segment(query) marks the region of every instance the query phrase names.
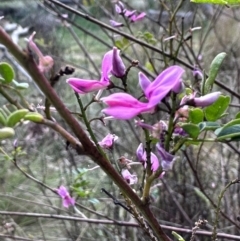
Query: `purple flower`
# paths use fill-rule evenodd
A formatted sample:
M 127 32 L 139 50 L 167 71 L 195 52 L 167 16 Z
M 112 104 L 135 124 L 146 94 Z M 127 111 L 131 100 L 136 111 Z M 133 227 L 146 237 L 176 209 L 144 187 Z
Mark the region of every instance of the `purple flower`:
M 102 67 L 101 65 L 102 75 L 100 81 L 96 80 L 90 80 L 74 78 L 68 78 L 66 82 L 71 86 L 73 90 L 81 94 L 85 94 L 90 92 L 97 91 L 102 89 L 106 89 L 111 83 L 111 82 L 109 78 L 109 74 L 111 73 L 117 77 L 122 77 L 125 73 L 125 67 L 121 58 L 120 57 L 119 53 L 120 51 L 115 47 L 112 48 L 114 49 L 110 51 L 105 54 L 102 61 Z
M 139 83 L 146 97 L 152 105 L 156 105 L 157 104 L 172 90 L 180 83 L 181 83 L 181 77 L 184 72 L 184 70 L 180 67 L 175 65 L 167 68 L 162 73 L 158 75 L 156 79 L 152 82 L 142 73 L 140 71 L 139 76 Z
M 214 103 L 219 97 L 221 93 L 222 92 L 214 92 L 200 97 L 196 97 L 193 99 L 194 105 L 194 106 L 199 107 L 205 107 L 210 105 Z
M 29 48 L 38 56 L 39 62 L 38 67 L 41 72 L 46 72 L 50 70 L 53 66 L 54 62 L 51 56 L 44 56 L 40 50 L 34 42 L 33 39 L 36 33 L 37 32 L 33 32 L 33 34 L 29 37 L 28 42 Z
M 100 142 L 97 143 L 103 148 L 106 149 L 111 149 L 113 147 L 114 143 L 118 138 L 119 137 L 113 134 L 109 134 Z
M 124 5 L 120 0 L 119 2 L 115 4 L 115 11 L 119 14 L 124 14 L 125 9 Z
M 70 206 L 74 206 L 75 204 L 75 199 L 71 197 L 69 193 L 65 187 L 64 186 L 60 186 L 57 190 L 58 195 L 63 199 L 63 206 L 67 208 Z
M 131 22 L 136 22 L 141 20 L 147 15 L 145 14 L 147 13 L 143 12 L 138 15 L 135 14 L 130 17 Z
M 133 174 L 130 173 L 127 169 L 123 169 L 121 173 L 123 177 L 129 185 L 131 185 L 136 184 L 138 180 L 137 175 Z
M 131 11 L 127 10 L 125 10 L 124 15 L 125 16 L 129 18 L 131 18 L 136 12 L 136 10 Z
M 112 68 L 111 73 L 116 77 L 120 78 L 124 76 L 125 74 L 126 68 L 120 56 L 120 50 L 119 50 L 115 47 L 113 47 L 112 60 Z
M 210 105 L 214 103 L 219 97 L 221 93 L 222 92 L 218 92 L 220 91 L 216 92 L 210 93 L 200 97 L 195 97 L 196 93 L 191 94 L 187 96 L 187 95 L 182 98 L 180 105 L 188 105 L 196 107 L 205 107 Z
M 141 113 L 146 113 L 153 112 L 156 105 L 181 81 L 180 78 L 184 71 L 181 67 L 177 66 L 172 66 L 163 71 L 152 83 L 143 73 L 139 73 L 139 83 L 148 101 L 147 103 L 143 103 L 139 101 L 130 95 L 125 93 L 118 93 L 110 95 L 101 99 L 105 103 L 109 106 L 109 107 L 101 111 L 105 113 L 105 114 L 110 115 L 118 119 L 130 119 L 137 115 Z
M 119 22 L 113 21 L 115 20 L 110 20 L 110 24 L 114 27 L 120 27 L 124 26 L 124 24 Z
M 143 165 L 146 169 L 147 163 L 147 158 L 145 148 L 144 150 L 143 145 L 141 142 L 136 151 L 136 155 L 138 159 Z M 151 162 L 151 170 L 154 172 L 158 170 L 159 166 L 159 162 L 157 156 L 153 153 L 151 151 L 151 158 L 150 156 Z
M 102 110 L 102 112 L 108 115 L 112 116 L 117 119 L 130 119 L 137 115 L 141 113 L 148 112 L 152 112 L 150 111 L 154 109 L 151 105 L 150 108 L 147 103 L 143 103 L 139 101 L 130 95 L 125 93 L 117 93 L 101 98 L 101 101 L 108 105 L 108 108 Z
M 174 162 L 176 159 L 177 158 L 173 155 L 169 153 L 159 144 L 156 145 L 158 151 L 161 158 L 161 165 L 164 171 L 168 171 L 168 170 L 172 169 L 172 166 Z

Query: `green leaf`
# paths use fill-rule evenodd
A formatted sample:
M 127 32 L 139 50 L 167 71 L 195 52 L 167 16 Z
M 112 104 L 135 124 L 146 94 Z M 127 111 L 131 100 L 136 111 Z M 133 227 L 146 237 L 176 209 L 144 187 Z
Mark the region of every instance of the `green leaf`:
M 239 119 L 240 117 L 240 112 L 238 112 L 235 117 L 235 119 Z
M 8 116 L 7 121 L 7 126 L 12 127 L 13 127 L 24 118 L 24 116 L 30 111 L 26 109 L 19 109 L 21 110 L 17 110 L 13 112 Z
M 195 109 L 190 109 L 189 112 L 189 121 L 194 124 L 197 124 L 203 121 L 204 115 L 203 110 L 199 108 L 193 108 Z
M 0 128 L 0 140 L 1 140 L 5 139 L 10 138 L 15 135 L 15 132 L 13 128 L 7 127 L 3 127 L 5 128 Z
M 20 90 L 29 88 L 29 84 L 27 83 L 20 83 L 15 80 L 13 80 L 13 84 L 15 85 L 16 89 L 19 89 Z
M 122 49 L 123 48 L 123 44 L 122 44 L 121 40 L 116 40 L 114 44 L 118 49 Z
M 204 84 L 203 91 L 203 95 L 207 94 L 211 91 L 215 80 L 221 66 L 223 61 L 226 56 L 226 53 L 223 52 L 223 53 L 218 54 L 213 60 L 210 66 L 209 75 Z
M 227 5 L 236 5 L 240 4 L 240 0 L 192 0 L 189 2 L 198 3 L 207 3 L 212 4 Z
M 173 231 L 172 232 L 173 236 L 176 238 L 177 238 L 178 241 L 185 241 L 182 236 L 181 236 L 177 233 Z
M 195 187 L 193 189 L 198 196 L 204 201 L 205 201 L 205 202 L 207 205 L 207 207 L 210 207 L 211 205 L 209 200 L 206 196 L 199 188 Z
M 240 118 L 238 119 L 236 119 L 232 120 L 224 125 L 223 127 L 222 125 L 222 129 L 223 129 L 227 127 L 235 125 L 240 124 Z
M 221 118 L 221 117 L 227 109 L 230 103 L 231 98 L 228 96 L 226 96 L 220 95 L 217 101 L 213 103 L 213 104 L 209 106 L 204 109 L 206 119 L 208 120 L 206 121 L 215 121 Z
M 220 128 L 216 130 L 215 130 L 214 134 L 215 133 L 217 137 L 217 140 L 234 140 L 236 141 L 240 139 L 240 124 L 236 124 L 238 125 L 228 126 L 224 128 Z
M 218 123 L 214 122 L 203 122 L 199 123 L 200 132 L 204 131 L 213 130 L 213 131 L 220 127 L 220 125 Z
M 183 128 L 183 129 L 191 138 L 196 139 L 198 136 L 200 132 L 200 130 L 198 126 L 199 125 L 197 125 L 190 123 L 179 123 L 180 127 Z
M 13 69 L 9 64 L 5 62 L 1 62 L 0 65 L 0 74 L 4 80 L 4 82 L 8 84 L 11 83 L 14 78 L 15 74 Z

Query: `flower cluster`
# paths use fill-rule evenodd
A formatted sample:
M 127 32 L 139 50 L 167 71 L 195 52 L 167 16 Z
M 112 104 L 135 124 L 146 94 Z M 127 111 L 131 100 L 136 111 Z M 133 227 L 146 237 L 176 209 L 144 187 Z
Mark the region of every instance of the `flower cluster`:
M 115 5 L 115 10 L 118 14 L 123 16 L 125 18 L 129 19 L 130 22 L 137 22 L 142 20 L 146 15 L 145 11 L 139 14 L 135 13 L 138 11 L 134 10 L 129 10 L 125 8 L 124 4 L 120 1 L 118 1 Z M 125 25 L 123 23 L 112 20 L 110 20 L 110 24 L 114 27 L 121 27 Z
M 63 201 L 63 205 L 65 208 L 69 208 L 69 206 L 74 206 L 75 204 L 75 199 L 71 197 L 69 193 L 65 187 L 64 186 L 60 186 L 57 190 L 58 195 L 62 198 Z
M 119 50 L 115 47 L 113 47 L 113 49 L 105 54 L 103 58 L 102 63 L 101 69 L 102 73 L 100 80 L 90 80 L 75 78 L 71 78 L 67 79 L 67 83 L 71 86 L 73 90 L 80 94 L 85 94 L 91 92 L 100 90 L 108 88 L 111 84 L 110 76 L 113 75 L 118 78 L 122 78 L 125 74 L 126 70 L 126 68 L 120 56 L 120 50 Z
M 143 93 L 144 100 L 143 102 L 131 95 L 125 92 L 120 92 L 109 95 L 100 99 L 107 107 L 102 112 L 112 118 L 126 120 L 128 120 L 145 113 L 154 113 L 157 109 L 156 107 L 162 102 L 167 103 L 171 92 L 175 97 L 184 90 L 182 76 L 185 72 L 183 68 L 174 64 L 163 71 L 152 81 L 143 73 L 139 72 L 138 76 L 139 80 L 139 85 Z M 151 173 L 158 172 L 161 179 L 165 172 L 171 169 L 176 158 L 175 153 L 169 151 L 169 147 L 165 147 L 166 136 L 169 131 L 167 122 L 161 120 L 156 124 L 152 126 L 138 120 L 136 122 L 137 126 L 150 130 L 152 137 L 157 139 L 156 150 L 156 155 L 152 151 L 147 155 L 142 143 L 137 147 L 136 154 L 139 162 L 141 162 L 144 168 L 147 168 L 148 158 L 151 166 Z M 71 78 L 66 81 L 77 93 L 84 94 L 99 90 L 105 89 L 110 87 L 112 83 L 110 79 L 112 75 L 118 78 L 126 79 L 126 68 L 120 56 L 120 52 L 115 46 L 114 48 L 105 54 L 102 61 L 102 74 L 100 80 L 91 80 Z M 183 122 L 188 120 L 188 112 L 190 107 L 205 107 L 214 103 L 220 97 L 220 92 L 214 92 L 201 97 L 196 97 L 196 92 L 184 95 L 179 104 L 176 101 L 175 117 L 173 120 L 173 125 L 170 129 L 170 133 L 171 137 L 188 136 L 178 123 Z M 118 137 L 112 134 L 108 134 L 103 140 L 97 143 L 104 149 L 112 149 Z M 122 177 L 131 185 L 137 183 L 137 176 L 130 173 L 128 169 L 122 169 Z M 120 14 L 131 14 L 125 9 L 121 2 L 117 2 L 116 9 Z

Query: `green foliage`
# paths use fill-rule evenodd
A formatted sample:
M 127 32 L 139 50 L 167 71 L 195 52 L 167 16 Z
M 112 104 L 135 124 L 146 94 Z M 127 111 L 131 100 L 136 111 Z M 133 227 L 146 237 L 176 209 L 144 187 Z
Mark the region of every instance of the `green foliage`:
M 91 194 L 91 190 L 89 188 L 89 180 L 88 182 L 84 175 L 88 172 L 88 170 L 83 168 L 84 169 L 79 169 L 79 173 L 76 178 L 73 185 L 73 189 L 76 194 L 80 197 L 83 198 L 87 197 Z
M 20 83 L 15 80 L 12 81 L 12 82 L 14 85 L 16 89 L 21 90 L 28 89 L 29 88 L 29 84 L 27 83 L 22 82 L 24 83 Z
M 215 133 L 217 136 L 217 140 L 224 140 L 239 141 L 240 139 L 240 124 L 235 124 L 237 125 L 230 126 L 219 128 L 216 130 L 215 129 Z
M 147 31 L 145 32 L 138 32 L 137 37 L 142 39 L 148 43 L 150 44 L 154 44 L 153 45 L 157 43 L 157 41 L 152 33 L 151 33 Z
M 173 236 L 176 238 L 177 238 L 178 241 L 185 241 L 185 239 L 182 239 L 184 238 L 177 233 L 173 231 L 172 232 Z
M 207 121 L 216 121 L 222 117 L 223 117 L 224 113 L 227 109 L 229 106 L 231 99 L 229 96 L 226 96 L 220 95 L 217 101 L 211 105 L 205 108 L 204 110 L 205 116 Z
M 1 62 L 0 65 L 0 74 L 2 78 L 0 80 L 1 81 L 6 84 L 8 84 L 12 82 L 15 76 L 14 70 L 13 69 L 9 64 L 5 62 Z
M 200 123 L 199 124 L 200 132 L 211 130 L 213 130 L 213 131 L 220 127 L 220 125 L 216 122 L 202 122 Z
M 210 92 L 212 89 L 214 82 L 219 71 L 223 61 L 226 56 L 226 53 L 223 52 L 223 53 L 218 54 L 213 60 L 210 66 L 209 75 L 205 82 L 203 86 L 203 95 L 204 95 Z
M 17 110 L 11 113 L 8 117 L 6 123 L 7 126 L 12 127 L 16 126 L 16 124 L 18 124 L 26 115 L 29 111 L 28 109 L 19 109 L 21 110 Z
M 204 114 L 202 109 L 198 108 L 192 108 L 194 109 L 190 109 L 189 112 L 189 121 L 194 124 L 197 124 L 203 121 L 204 117 Z
M 240 0 L 191 0 L 191 2 L 196 3 L 207 3 L 212 4 L 227 5 L 238 5 L 240 4 Z
M 120 49 L 122 49 L 127 48 L 130 44 L 129 40 L 127 38 L 123 37 L 122 39 L 119 39 L 115 41 L 115 46 Z
M 200 132 L 200 129 L 198 125 L 191 123 L 179 123 L 180 126 L 191 138 L 196 139 L 198 136 Z
M 3 127 L 5 128 L 0 128 L 0 140 L 2 140 L 13 137 L 15 134 L 15 132 L 13 128 L 7 127 Z

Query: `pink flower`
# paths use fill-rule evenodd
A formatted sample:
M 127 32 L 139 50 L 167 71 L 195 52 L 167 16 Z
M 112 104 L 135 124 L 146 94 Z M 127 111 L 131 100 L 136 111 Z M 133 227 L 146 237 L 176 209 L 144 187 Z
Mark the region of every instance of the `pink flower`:
M 219 97 L 221 93 L 222 92 L 217 91 L 217 92 L 210 93 L 200 97 L 195 97 L 196 93 L 195 93 L 188 95 L 184 96 L 181 101 L 180 105 L 188 105 L 196 107 L 205 107 L 210 105 L 214 103 Z
M 131 185 L 136 184 L 138 180 L 137 175 L 133 174 L 130 173 L 127 169 L 123 169 L 121 173 L 123 177 L 129 185 Z
M 162 73 L 158 75 L 156 79 L 152 82 L 142 73 L 140 71 L 139 76 L 139 83 L 146 97 L 152 105 L 156 105 L 157 104 L 172 90 L 182 82 L 181 79 L 182 74 L 183 76 L 184 70 L 180 67 L 176 65 L 166 68 Z
M 64 186 L 60 186 L 57 190 L 58 195 L 63 199 L 63 206 L 67 208 L 70 206 L 74 206 L 75 204 L 75 199 L 71 197 L 69 193 L 65 187 Z
M 34 42 L 33 39 L 36 33 L 37 32 L 33 32 L 33 34 L 29 37 L 28 42 L 29 48 L 38 56 L 39 62 L 38 67 L 41 72 L 46 72 L 50 70 L 53 66 L 54 62 L 51 56 L 44 56 L 40 50 Z
M 113 21 L 115 20 L 110 20 L 110 24 L 114 27 L 120 27 L 124 26 L 124 24 L 119 22 Z
M 147 165 L 147 159 L 146 152 L 143 147 L 143 145 L 141 142 L 136 151 L 136 153 L 138 160 L 144 165 L 145 169 Z M 151 158 L 150 156 L 151 162 L 151 170 L 154 172 L 158 170 L 159 166 L 159 162 L 157 156 L 153 153 L 151 151 Z
M 130 17 L 131 22 L 136 22 L 141 20 L 147 15 L 145 14 L 147 13 L 143 12 L 138 15 L 135 14 Z
M 214 103 L 219 97 L 221 93 L 222 92 L 215 92 L 199 97 L 195 97 L 193 101 L 194 101 L 194 105 L 197 107 L 205 107 L 210 105 Z
M 154 108 L 151 106 L 149 107 L 147 103 L 143 103 L 139 101 L 130 95 L 125 93 L 117 93 L 101 98 L 101 100 L 110 107 L 107 108 L 102 110 L 102 112 L 108 115 L 112 116 L 117 119 L 130 119 L 139 114 L 145 112 L 149 112 Z
M 156 105 L 181 81 L 181 77 L 184 71 L 181 67 L 177 66 L 172 66 L 163 71 L 152 83 L 143 73 L 139 73 L 139 83 L 148 101 L 147 103 L 143 103 L 139 101 L 135 98 L 128 94 L 124 93 L 116 93 L 100 99 L 109 106 L 107 108 L 101 111 L 105 113 L 105 114 L 110 115 L 117 119 L 130 119 L 141 113 L 146 113 L 153 112 Z
M 100 142 L 97 143 L 103 148 L 106 149 L 111 149 L 113 147 L 114 143 L 118 138 L 119 137 L 113 134 L 109 134 Z
M 90 92 L 97 91 L 102 89 L 106 89 L 111 83 L 109 76 L 111 74 L 115 75 L 117 77 L 122 77 L 125 73 L 125 66 L 120 56 L 120 50 L 119 50 L 115 47 L 113 47 L 113 49 L 105 54 L 102 61 L 102 75 L 100 81 L 96 80 L 88 80 L 84 79 L 72 78 L 67 79 L 67 83 L 71 86 L 73 90 L 81 94 L 85 94 Z
M 161 158 L 161 165 L 164 171 L 167 171 L 172 169 L 173 164 L 176 159 L 177 158 L 173 155 L 169 153 L 159 144 L 156 145 L 158 151 Z

